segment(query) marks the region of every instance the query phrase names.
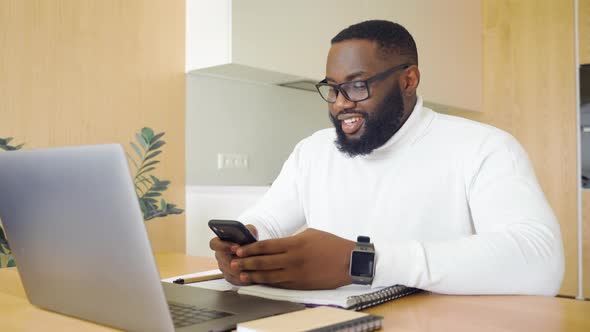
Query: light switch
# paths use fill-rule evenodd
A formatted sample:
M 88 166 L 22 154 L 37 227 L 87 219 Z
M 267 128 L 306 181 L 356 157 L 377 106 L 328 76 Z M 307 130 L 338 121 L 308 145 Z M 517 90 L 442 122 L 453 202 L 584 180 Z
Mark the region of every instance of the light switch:
M 244 169 L 248 168 L 248 155 L 242 154 L 230 153 L 232 154 L 224 153 L 217 153 L 217 169 Z

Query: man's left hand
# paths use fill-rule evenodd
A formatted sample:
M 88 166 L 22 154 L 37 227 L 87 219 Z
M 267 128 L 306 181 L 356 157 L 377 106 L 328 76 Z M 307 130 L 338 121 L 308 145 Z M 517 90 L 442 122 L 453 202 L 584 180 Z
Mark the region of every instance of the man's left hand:
M 242 270 L 240 274 L 240 281 L 244 283 L 251 283 L 267 284 L 277 287 L 297 289 L 331 289 L 350 284 L 349 268 L 351 251 L 355 248 L 355 242 L 344 239 L 329 233 L 313 229 L 308 229 L 296 235 L 286 238 L 261 241 L 238 248 L 236 252 L 238 258 L 233 259 L 230 264 L 231 269 Z

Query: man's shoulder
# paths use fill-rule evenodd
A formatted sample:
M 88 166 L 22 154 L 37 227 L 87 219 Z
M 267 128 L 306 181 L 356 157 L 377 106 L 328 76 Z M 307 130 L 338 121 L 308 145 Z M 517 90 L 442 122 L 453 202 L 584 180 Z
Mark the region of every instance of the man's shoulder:
M 506 131 L 488 124 L 461 117 L 436 112 L 436 121 L 433 130 L 436 134 L 435 139 L 440 142 L 451 143 L 447 145 L 453 146 L 458 149 L 464 149 L 465 151 L 482 152 L 495 150 L 499 148 L 520 149 L 520 144 L 516 138 Z
M 436 112 L 435 130 L 449 139 L 474 142 L 480 142 L 484 140 L 495 139 L 513 139 L 512 135 L 501 129 L 488 124 L 457 116 Z

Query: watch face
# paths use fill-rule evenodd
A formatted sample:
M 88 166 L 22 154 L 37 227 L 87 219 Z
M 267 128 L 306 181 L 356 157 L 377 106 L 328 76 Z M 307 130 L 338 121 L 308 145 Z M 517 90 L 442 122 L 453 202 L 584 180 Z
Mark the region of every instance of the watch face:
M 355 276 L 364 277 L 372 277 L 373 275 L 374 253 L 353 251 L 352 253 L 351 266 L 351 275 Z

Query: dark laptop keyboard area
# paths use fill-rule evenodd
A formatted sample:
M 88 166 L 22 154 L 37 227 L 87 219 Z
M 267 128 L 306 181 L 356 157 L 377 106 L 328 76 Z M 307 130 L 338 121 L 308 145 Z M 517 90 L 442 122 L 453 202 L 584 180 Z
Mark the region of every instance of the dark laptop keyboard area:
M 209 320 L 217 319 L 233 315 L 229 313 L 203 308 L 196 307 L 190 305 L 172 302 L 168 302 L 169 307 L 173 320 L 175 328 L 180 328 L 185 327 Z

